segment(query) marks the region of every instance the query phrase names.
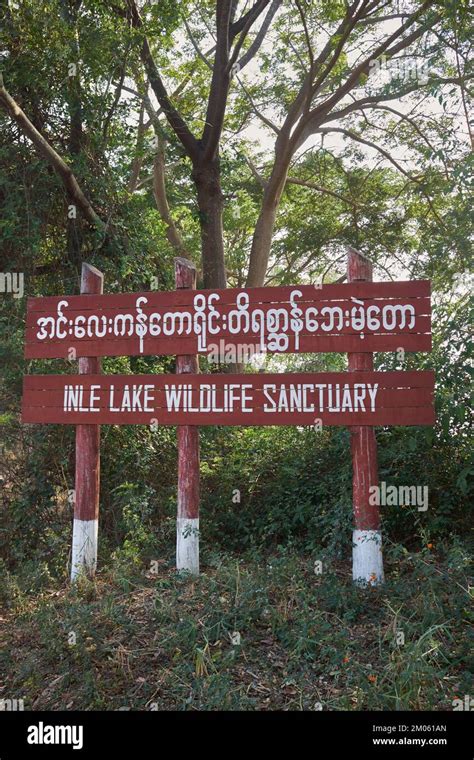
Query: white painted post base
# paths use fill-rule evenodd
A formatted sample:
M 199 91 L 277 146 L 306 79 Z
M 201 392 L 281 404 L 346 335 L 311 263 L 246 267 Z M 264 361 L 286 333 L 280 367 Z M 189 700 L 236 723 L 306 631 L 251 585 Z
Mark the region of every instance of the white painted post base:
M 353 530 L 353 581 L 359 585 L 377 585 L 384 582 L 382 546 L 382 539 L 381 532 L 376 530 Z
M 199 518 L 177 518 L 176 566 L 178 571 L 185 570 L 194 575 L 199 575 Z
M 75 581 L 82 573 L 88 576 L 94 575 L 96 569 L 97 563 L 98 533 L 98 519 L 90 520 L 86 520 L 74 519 L 73 526 L 72 552 L 71 571 L 71 582 Z

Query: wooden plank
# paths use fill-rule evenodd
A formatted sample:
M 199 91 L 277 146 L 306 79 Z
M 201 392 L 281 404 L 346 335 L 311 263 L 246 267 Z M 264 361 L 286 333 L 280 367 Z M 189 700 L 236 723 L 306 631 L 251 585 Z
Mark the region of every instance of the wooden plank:
M 158 424 L 169 426 L 181 425 L 210 426 L 214 425 L 233 426 L 312 426 L 320 419 L 323 426 L 349 426 L 353 425 L 364 426 L 388 426 L 433 425 L 435 421 L 434 409 L 428 407 L 408 407 L 404 409 L 393 408 L 379 409 L 368 417 L 369 413 L 340 414 L 316 413 L 282 413 L 274 418 L 259 409 L 250 417 L 238 411 L 231 413 L 199 413 L 179 412 L 172 415 L 161 415 L 158 419 Z M 44 407 L 25 407 L 23 411 L 22 423 L 62 424 L 96 423 L 101 424 L 136 424 L 151 425 L 157 414 L 136 413 L 128 416 L 104 412 L 98 421 L 96 415 L 85 413 L 63 413 L 61 409 L 56 408 L 52 410 Z
M 357 383 L 378 382 L 381 388 L 428 388 L 433 390 L 435 375 L 433 370 L 410 370 L 362 371 L 342 372 L 243 374 L 226 373 L 192 374 L 186 375 L 186 383 L 197 389 L 202 384 L 211 382 L 219 387 L 232 383 L 246 382 L 250 380 L 255 388 L 262 388 L 265 383 L 342 382 L 352 387 Z M 172 374 L 150 374 L 136 376 L 125 374 L 103 376 L 99 375 L 81 378 L 81 382 L 87 387 L 104 379 L 113 383 L 120 389 L 126 384 L 133 383 L 137 377 L 140 382 L 154 384 L 159 390 L 177 378 Z M 23 390 L 63 390 L 65 384 L 77 381 L 77 375 L 52 375 L 26 375 L 23 379 Z
M 25 358 L 70 358 L 72 348 L 79 357 L 85 355 L 109 356 L 150 354 L 162 355 L 207 353 L 210 346 L 222 341 L 230 345 L 254 344 L 271 352 L 381 351 L 402 348 L 406 350 L 431 350 L 431 327 L 429 281 L 383 283 L 354 283 L 317 288 L 306 286 L 193 292 L 186 290 L 100 296 L 68 296 L 28 299 Z M 374 289 L 361 288 L 372 284 Z
M 118 313 L 135 310 L 136 300 L 143 298 L 147 301 L 141 301 L 141 307 L 145 313 L 155 313 L 162 314 L 179 312 L 194 307 L 194 300 L 187 304 L 171 303 L 165 303 L 155 298 L 155 291 L 146 293 L 136 294 L 122 294 L 127 296 L 126 303 L 120 306 L 115 303 L 115 295 L 113 303 L 109 302 L 110 295 L 103 296 L 108 300 L 96 299 L 91 299 L 85 304 L 80 305 L 81 296 L 71 296 L 55 297 L 56 303 L 48 307 L 41 304 L 42 308 L 32 308 L 32 302 L 37 299 L 29 298 L 27 302 L 27 319 L 29 324 L 34 325 L 39 317 L 57 314 L 60 301 L 65 300 L 69 304 L 60 310 L 67 310 L 67 314 L 75 317 L 82 314 L 89 316 L 96 313 L 110 317 L 115 317 Z M 305 309 L 311 306 L 315 306 L 321 309 L 325 307 L 354 305 L 354 298 L 363 302 L 366 307 L 379 305 L 385 303 L 391 304 L 396 303 L 404 306 L 413 305 L 416 313 L 420 315 L 431 313 L 431 300 L 429 296 L 418 297 L 402 296 L 380 296 L 374 297 L 356 296 L 352 293 L 347 293 L 345 297 L 330 299 L 319 295 L 322 291 L 314 290 L 311 300 L 300 296 L 296 297 L 295 301 Z M 249 294 L 249 308 L 259 307 L 265 312 L 280 306 L 292 306 L 291 302 L 284 298 L 279 301 L 260 301 L 254 297 L 252 291 L 239 291 L 239 296 L 242 292 Z M 235 309 L 238 301 L 230 302 L 217 300 L 212 303 L 218 309 L 220 314 L 227 315 Z M 193 291 L 195 296 L 201 296 L 204 291 Z M 177 291 L 170 291 L 162 294 L 169 295 Z M 49 298 L 39 300 L 49 302 Z M 208 297 L 205 303 L 211 303 Z
M 328 425 L 434 424 L 433 400 L 434 376 L 432 372 L 358 372 L 342 373 L 311 373 L 260 375 L 187 375 L 182 380 L 174 375 L 110 376 L 86 376 L 79 381 L 73 376 L 27 376 L 24 383 L 23 422 L 36 422 L 74 424 L 81 422 L 101 424 L 152 424 L 153 420 L 165 425 L 207 425 L 216 424 L 239 425 L 311 425 L 318 419 Z M 73 404 L 64 393 L 65 386 L 73 386 Z
M 314 285 L 299 285 L 251 288 L 230 288 L 222 290 L 201 290 L 197 291 L 208 299 L 210 295 L 217 294 L 219 304 L 235 304 L 239 295 L 244 292 L 249 294 L 251 304 L 289 302 L 291 294 L 294 290 L 300 290 L 302 294 L 302 301 L 349 299 L 353 296 L 360 298 L 429 298 L 431 294 L 430 280 L 413 280 L 415 281 L 359 282 L 336 284 L 325 284 L 321 287 Z M 138 297 L 146 297 L 154 309 L 163 306 L 192 306 L 196 294 L 186 290 L 176 291 L 145 291 L 138 293 L 105 294 L 99 299 L 104 308 L 113 307 L 119 309 L 132 307 Z M 71 309 L 81 311 L 95 308 L 98 301 L 96 296 L 81 295 L 71 296 L 70 295 L 33 297 L 27 299 L 27 311 L 55 312 L 60 300 L 67 299 Z
M 363 351 L 377 352 L 388 351 L 395 351 L 402 347 L 406 352 L 417 351 L 431 351 L 432 345 L 431 334 L 405 334 L 398 335 L 367 335 L 363 341 L 356 335 L 329 336 L 325 335 L 300 337 L 299 353 L 321 353 Z M 77 357 L 85 355 L 108 356 L 135 356 L 138 352 L 138 343 L 136 338 L 124 338 L 114 341 L 104 341 L 100 340 L 75 342 L 60 344 L 25 344 L 25 358 L 31 359 L 54 358 L 71 359 L 69 352 L 72 346 Z M 182 338 L 178 336 L 173 338 L 146 338 L 144 355 L 170 355 L 200 353 L 208 353 L 208 350 L 199 352 L 196 338 Z M 238 351 L 252 342 L 246 338 L 241 344 L 224 340 L 224 350 L 230 350 L 234 345 Z M 291 345 L 283 353 L 293 353 L 293 349 Z

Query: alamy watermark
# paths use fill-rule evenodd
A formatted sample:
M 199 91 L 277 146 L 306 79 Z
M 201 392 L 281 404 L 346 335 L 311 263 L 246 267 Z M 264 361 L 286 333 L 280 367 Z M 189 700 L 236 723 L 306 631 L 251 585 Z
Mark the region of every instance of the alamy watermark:
M 430 75 L 430 71 L 425 60 L 411 57 L 391 58 L 383 55 L 369 63 L 370 75 L 378 75 L 382 73 L 387 73 L 390 79 L 397 79 L 404 82 L 408 82 L 412 81 L 423 85 L 428 83 Z
M 23 297 L 24 293 L 24 274 L 16 272 L 0 272 L 0 293 L 9 293 L 13 294 L 13 297 L 19 299 Z
M 470 697 L 470 695 L 464 695 L 464 698 L 454 698 L 452 701 L 453 711 L 474 711 L 474 698 Z
M 5 699 L 1 698 L 0 701 L 0 712 L 24 711 L 24 698 Z
M 402 486 L 388 485 L 383 481 L 378 485 L 369 487 L 369 504 L 380 506 L 416 506 L 420 512 L 425 512 L 428 508 L 428 486 L 413 485 L 411 486 Z
M 266 356 L 266 352 L 261 349 L 260 344 L 228 343 L 222 339 L 218 343 L 208 344 L 207 355 L 207 360 L 213 363 L 230 364 L 244 364 L 251 363 L 258 368 L 263 366 Z
M 48 725 L 41 722 L 28 726 L 27 743 L 31 745 L 72 745 L 72 750 L 79 750 L 83 748 L 83 725 Z

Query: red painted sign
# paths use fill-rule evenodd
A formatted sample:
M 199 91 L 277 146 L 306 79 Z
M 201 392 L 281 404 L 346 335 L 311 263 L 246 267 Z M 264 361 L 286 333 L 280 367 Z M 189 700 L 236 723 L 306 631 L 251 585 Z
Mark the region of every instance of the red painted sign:
M 325 285 L 318 287 L 308 285 L 268 288 L 157 292 L 28 298 L 25 358 L 74 358 L 82 356 L 183 355 L 212 352 L 223 354 L 229 346 L 251 345 L 254 352 L 359 352 L 392 351 L 402 348 L 408 351 L 431 351 L 431 318 L 430 285 L 428 281 L 407 282 L 359 282 Z
M 81 295 L 28 299 L 25 358 L 79 358 L 79 375 L 31 375 L 24 378 L 22 417 L 24 423 L 76 424 L 76 495 L 71 567 L 72 581 L 83 571 L 92 576 L 96 567 L 100 458 L 100 424 L 178 425 L 177 569 L 199 574 L 199 425 L 342 425 L 350 428 L 353 469 L 354 532 L 353 537 L 353 577 L 356 582 L 373 583 L 383 581 L 379 511 L 369 502 L 370 487 L 378 482 L 376 442 L 373 425 L 434 425 L 434 372 L 373 371 L 373 351 L 431 351 L 431 309 L 429 281 L 372 283 L 372 262 L 353 249 L 348 249 L 348 284 L 195 291 L 196 271 L 191 261 L 175 258 L 175 291 L 102 295 L 103 274 L 87 263 L 82 264 Z M 240 361 L 259 353 L 335 352 L 348 353 L 348 372 L 277 374 L 198 374 L 198 353 L 221 360 Z M 100 356 L 148 355 L 176 355 L 176 375 L 100 375 Z
M 95 375 L 79 376 L 32 375 L 24 378 L 22 421 L 31 423 L 110 424 L 208 425 L 314 425 L 318 419 L 324 425 L 430 425 L 434 423 L 433 393 L 434 389 L 434 372 L 402 371 L 373 372 L 355 371 L 335 373 L 193 375 L 179 376 L 174 375 L 112 376 Z

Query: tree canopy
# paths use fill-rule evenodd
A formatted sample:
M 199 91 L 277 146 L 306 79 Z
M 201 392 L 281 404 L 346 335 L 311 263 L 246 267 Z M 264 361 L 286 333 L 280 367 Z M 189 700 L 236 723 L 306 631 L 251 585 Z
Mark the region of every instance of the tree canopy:
M 34 274 L 57 270 L 59 247 L 51 242 L 64 236 L 67 261 L 72 277 L 83 259 L 105 258 L 124 272 L 140 251 L 152 250 L 154 259 L 185 253 L 200 263 L 202 283 L 208 287 L 236 284 L 253 286 L 300 277 L 340 273 L 336 261 L 344 243 L 351 243 L 380 260 L 381 268 L 399 258 L 407 268 L 406 248 L 418 249 L 418 258 L 432 255 L 434 241 L 441 233 L 454 271 L 465 269 L 467 251 L 457 223 L 465 198 L 471 128 L 469 120 L 470 87 L 468 6 L 466 2 L 359 0 L 353 3 L 298 0 L 246 2 L 107 2 L 99 0 L 47 0 L 40 9 L 33 1 L 3 3 L 1 111 L 5 209 L 5 245 L 12 245 L 25 222 L 36 245 L 34 256 L 19 257 Z M 7 191 L 10 183 L 24 186 L 16 201 Z M 299 227 L 298 242 L 291 230 Z

